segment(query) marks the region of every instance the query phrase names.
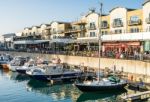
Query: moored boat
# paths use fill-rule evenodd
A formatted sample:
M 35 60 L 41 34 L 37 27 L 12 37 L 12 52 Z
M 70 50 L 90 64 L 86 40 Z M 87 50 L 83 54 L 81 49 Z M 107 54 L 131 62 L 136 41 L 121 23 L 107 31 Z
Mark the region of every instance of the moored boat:
M 53 64 L 48 66 L 44 66 L 41 68 L 31 69 L 26 71 L 26 74 L 38 80 L 47 81 L 56 80 L 69 81 L 75 79 L 76 79 L 82 76 L 83 72 L 80 70 L 73 70 L 62 68 L 64 67 L 60 64 Z
M 80 90 L 83 92 L 109 92 L 116 91 L 124 89 L 124 88 L 127 84 L 127 81 L 121 79 L 117 81 L 117 80 L 114 78 L 112 79 L 116 80 L 116 81 L 114 81 L 108 78 L 109 79 L 104 79 L 106 78 L 103 79 L 99 81 L 92 81 L 91 83 L 91 81 L 80 83 L 76 83 L 75 86 Z
M 20 56 L 16 56 L 9 64 L 8 67 L 9 65 L 9 70 L 14 71 L 16 71 L 16 68 L 18 68 L 24 65 L 26 61 L 26 58 Z
M 5 54 L 1 54 L 3 55 L 0 55 L 0 66 L 4 69 L 9 69 L 8 63 L 12 60 L 11 59 L 10 55 Z
M 26 74 L 26 72 L 27 70 L 36 68 L 36 64 L 32 63 L 28 63 L 30 62 L 26 63 L 22 66 L 17 68 L 16 69 L 17 72 L 22 74 Z
M 105 78 L 107 79 L 103 78 L 101 79 L 99 75 L 98 76 L 97 81 L 83 82 L 79 83 L 75 83 L 75 86 L 80 90 L 83 92 L 105 92 L 116 91 L 120 91 L 118 90 L 125 89 L 123 88 L 127 85 L 127 81 L 123 80 L 124 79 L 119 79 L 119 78 L 114 76 L 109 78 Z M 101 60 L 100 62 L 101 54 L 101 50 L 102 52 L 101 45 L 102 42 L 101 37 L 101 28 L 100 26 L 99 31 L 100 33 L 98 37 L 98 42 L 99 46 L 98 44 L 99 48 L 98 56 L 99 60 L 98 58 L 99 63 L 98 68 L 99 66 L 98 70 L 98 73 L 100 73 L 100 69 L 101 65 L 100 64 Z M 102 3 L 99 5 L 101 6 L 100 11 L 101 11 L 100 13 L 100 17 L 102 14 Z M 102 17 L 101 16 L 100 18 L 100 22 L 102 21 Z

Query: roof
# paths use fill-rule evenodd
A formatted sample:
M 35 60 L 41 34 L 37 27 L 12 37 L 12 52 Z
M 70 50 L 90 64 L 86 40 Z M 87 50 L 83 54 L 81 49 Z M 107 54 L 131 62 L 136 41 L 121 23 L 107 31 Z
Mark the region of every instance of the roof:
M 32 28 L 35 27 L 40 28 L 40 26 L 32 26 Z
M 4 37 L 7 38 L 14 36 L 16 36 L 16 34 L 14 33 L 10 33 L 6 34 L 3 34 Z
M 60 24 L 70 24 L 70 22 L 58 21 L 52 21 L 50 24 L 50 25 L 55 22 L 59 23 Z
M 145 0 L 142 5 L 143 7 L 146 3 L 150 2 L 150 0 Z
M 50 24 L 44 24 L 44 23 L 39 26 L 43 26 L 42 25 L 50 26 Z
M 28 29 L 31 30 L 33 28 L 29 27 L 25 27 L 24 29 Z
M 111 12 L 116 9 L 119 8 L 123 8 L 127 10 L 128 11 L 130 11 L 135 10 L 135 9 L 122 7 L 116 6 L 118 7 L 115 7 L 108 12 Z
M 94 13 L 98 15 L 100 14 L 96 12 L 88 12 L 85 16 L 85 17 L 89 16 L 89 15 Z

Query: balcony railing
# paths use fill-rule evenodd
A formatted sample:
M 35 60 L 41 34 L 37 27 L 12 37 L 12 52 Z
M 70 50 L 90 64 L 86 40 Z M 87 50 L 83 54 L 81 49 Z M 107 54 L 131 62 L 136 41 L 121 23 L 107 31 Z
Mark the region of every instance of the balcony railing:
M 75 27 L 76 28 L 68 29 L 64 32 L 69 33 L 77 32 L 86 31 L 86 29 L 85 28 Z
M 88 26 L 87 29 L 90 30 L 96 30 L 96 26 Z
M 140 25 L 142 23 L 140 19 L 136 21 L 130 20 L 128 21 L 128 25 L 131 26 L 136 25 Z
M 106 29 L 109 28 L 109 24 L 102 24 L 101 27 L 102 29 Z
M 112 25 L 113 28 L 119 27 L 123 27 L 123 22 L 118 22 L 120 23 L 113 22 Z
M 148 18 L 146 18 L 146 23 L 149 24 L 150 24 L 150 17 Z

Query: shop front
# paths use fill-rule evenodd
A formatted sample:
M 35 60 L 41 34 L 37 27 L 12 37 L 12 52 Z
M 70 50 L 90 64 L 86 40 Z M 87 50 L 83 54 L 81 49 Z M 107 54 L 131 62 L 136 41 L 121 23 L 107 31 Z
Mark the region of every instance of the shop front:
M 141 43 L 139 42 L 105 42 L 103 43 L 102 44 L 102 49 L 103 53 L 107 56 L 111 57 L 115 56 L 114 57 L 118 54 L 121 55 L 119 54 L 134 55 L 136 53 L 140 53 L 141 49 Z

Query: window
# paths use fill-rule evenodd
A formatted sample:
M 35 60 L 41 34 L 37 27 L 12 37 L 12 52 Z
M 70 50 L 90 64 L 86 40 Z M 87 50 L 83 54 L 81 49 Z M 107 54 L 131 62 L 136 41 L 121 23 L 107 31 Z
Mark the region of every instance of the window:
M 33 35 L 35 35 L 35 32 L 33 32 Z
M 108 34 L 108 31 L 102 31 L 101 34 L 103 35 Z
M 138 16 L 131 16 L 130 19 L 131 21 L 136 22 L 140 19 L 139 18 Z
M 115 19 L 114 20 L 113 25 L 116 26 L 123 26 L 123 23 L 121 18 L 117 18 Z
M 119 34 L 123 32 L 122 31 L 121 29 L 117 29 L 116 31 L 115 29 L 115 34 Z
M 91 22 L 90 24 L 90 28 L 96 27 L 95 26 L 95 22 Z
M 102 21 L 101 27 L 103 27 L 103 28 L 108 26 L 108 25 L 107 21 Z
M 96 35 L 96 33 L 94 32 L 90 32 L 90 37 L 95 37 Z
M 130 31 L 131 33 L 135 33 L 140 31 L 139 28 L 131 28 Z

